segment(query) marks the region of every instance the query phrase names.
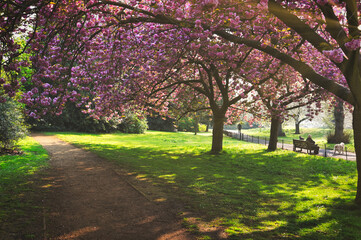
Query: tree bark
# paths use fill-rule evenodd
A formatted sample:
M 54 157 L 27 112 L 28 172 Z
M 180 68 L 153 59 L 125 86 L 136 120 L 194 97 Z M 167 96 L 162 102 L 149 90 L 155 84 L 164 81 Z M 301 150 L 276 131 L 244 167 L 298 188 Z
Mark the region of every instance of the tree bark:
M 299 122 L 295 122 L 295 134 L 300 134 L 300 123 Z
M 343 138 L 344 134 L 344 119 L 345 117 L 344 112 L 343 101 L 339 100 L 336 105 L 334 109 L 335 128 L 335 135 L 334 137 L 336 142 L 341 142 Z
M 280 121 L 279 123 L 278 132 L 278 136 L 286 136 L 285 132 L 283 131 L 282 124 L 284 122 Z
M 300 124 L 304 121 L 308 119 L 309 118 L 304 118 L 300 120 L 298 119 L 300 118 L 295 118 L 295 134 L 300 134 Z
M 214 153 L 218 153 L 222 150 L 223 146 L 223 131 L 225 116 L 223 115 L 214 115 L 213 133 L 212 136 L 212 147 L 211 152 Z
M 281 121 L 279 117 L 272 117 L 271 121 L 270 138 L 268 146 L 268 151 L 275 151 L 277 149 L 278 135 L 278 129 L 280 125 Z
M 199 130 L 198 125 L 199 123 L 198 118 L 195 114 L 194 121 L 194 133 L 196 136 Z
M 360 206 L 361 208 L 361 123 L 361 109 L 357 107 L 355 107 L 353 113 L 353 123 L 354 139 L 354 143 L 356 155 L 356 160 L 358 176 L 357 187 L 357 191 L 355 200 L 356 204 Z

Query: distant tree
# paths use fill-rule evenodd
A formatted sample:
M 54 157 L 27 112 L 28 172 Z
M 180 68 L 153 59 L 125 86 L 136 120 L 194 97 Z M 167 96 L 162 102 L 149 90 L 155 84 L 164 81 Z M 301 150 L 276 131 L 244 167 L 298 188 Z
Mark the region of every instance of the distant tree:
M 344 105 L 342 100 L 337 100 L 334 109 L 334 110 L 335 130 L 334 139 L 337 143 L 341 142 L 342 137 L 343 139 L 344 133 L 344 122 L 345 118 L 344 109 Z
M 286 136 L 286 134 L 283 130 L 283 122 L 285 121 L 281 121 L 279 122 L 278 133 L 279 138 L 281 136 L 282 137 Z
M 344 130 L 345 114 L 344 103 L 342 100 L 338 99 L 333 99 L 335 100 L 331 101 L 332 105 L 334 105 L 333 109 L 333 113 L 331 121 L 330 127 L 334 129 L 334 130 L 333 134 L 332 131 L 327 137 L 328 144 L 329 143 L 339 143 L 341 142 L 348 143 L 350 142 L 350 138 L 351 136 L 349 134 L 345 134 Z
M 298 108 L 290 112 L 290 115 L 293 119 L 295 123 L 295 134 L 301 134 L 300 131 L 300 124 L 305 121 L 310 119 L 310 117 L 306 115 L 305 110 L 304 108 Z

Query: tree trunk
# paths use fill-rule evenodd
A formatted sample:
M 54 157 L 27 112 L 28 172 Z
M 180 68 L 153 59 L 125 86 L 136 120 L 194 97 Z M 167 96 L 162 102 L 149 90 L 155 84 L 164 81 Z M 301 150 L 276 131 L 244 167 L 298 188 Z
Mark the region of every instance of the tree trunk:
M 278 129 L 280 125 L 281 121 L 280 118 L 276 117 L 272 117 L 271 121 L 270 138 L 268 147 L 268 151 L 275 151 L 277 149 L 278 135 Z
M 356 107 L 355 106 L 353 113 L 353 123 L 354 139 L 354 143 L 356 155 L 356 160 L 358 176 L 357 187 L 357 191 L 355 201 L 357 205 L 361 206 L 361 123 L 361 109 Z
M 278 136 L 286 136 L 285 132 L 283 131 L 282 124 L 284 122 L 280 121 L 279 120 L 278 133 L 277 132 Z
M 299 122 L 295 122 L 295 134 L 300 134 L 300 123 Z
M 334 109 L 335 128 L 335 135 L 334 137 L 336 142 L 341 142 L 343 138 L 344 134 L 344 118 L 345 118 L 343 105 L 343 101 L 339 100 L 337 103 L 337 104 Z
M 214 115 L 213 131 L 212 138 L 212 148 L 211 152 L 214 153 L 218 153 L 222 150 L 223 144 L 223 132 L 224 120 L 225 116 L 219 115 L 220 116 Z
M 198 123 L 199 123 L 198 118 L 196 115 L 194 118 L 194 134 L 197 135 L 198 130 L 199 132 Z

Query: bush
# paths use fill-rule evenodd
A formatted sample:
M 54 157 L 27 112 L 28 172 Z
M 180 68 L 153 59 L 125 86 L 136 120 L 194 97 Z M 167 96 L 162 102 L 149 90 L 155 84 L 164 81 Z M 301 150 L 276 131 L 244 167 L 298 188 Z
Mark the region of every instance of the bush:
M 13 148 L 16 142 L 27 135 L 27 129 L 24 123 L 23 115 L 20 107 L 18 103 L 17 103 L 12 100 L 8 99 L 5 103 L 0 103 L 0 147 L 2 148 L 9 149 Z
M 334 134 L 334 133 L 329 132 L 327 135 L 327 142 L 330 143 L 334 143 L 338 144 L 338 143 L 342 142 L 346 144 L 346 143 L 350 143 L 351 139 L 351 134 L 346 132 L 343 135 L 343 136 L 335 138 L 337 137 Z
M 195 121 L 193 118 L 189 117 L 184 117 L 178 121 L 178 131 L 191 132 L 195 132 Z M 197 132 L 206 132 L 207 128 L 207 125 L 198 123 L 197 129 Z
M 144 133 L 147 128 L 148 128 L 147 121 L 145 118 L 141 118 L 136 115 L 137 114 L 131 113 L 127 113 L 125 116 L 125 117 L 119 125 L 118 128 L 121 132 L 128 133 L 133 133 L 140 134 Z
M 194 132 L 195 131 L 194 124 L 195 126 L 194 120 L 190 117 L 185 117 L 181 118 L 178 122 L 178 131 L 190 132 Z
M 44 116 L 39 120 L 34 119 L 30 118 L 26 121 L 31 125 L 31 129 L 37 131 L 72 131 L 94 133 L 108 133 L 117 131 L 117 127 L 120 121 L 114 120 L 108 120 L 101 118 L 98 120 L 90 117 L 86 114 L 82 113 L 80 108 L 77 108 L 74 103 L 68 102 L 63 112 L 60 116 L 52 115 L 48 115 Z
M 198 125 L 199 129 L 199 132 L 206 132 L 207 128 L 207 125 L 205 124 L 200 124 Z
M 156 114 L 152 114 L 156 116 L 147 116 L 148 129 L 151 130 L 163 131 L 174 132 L 176 131 L 175 122 L 175 120 L 169 117 L 165 117 L 165 119 L 160 116 Z

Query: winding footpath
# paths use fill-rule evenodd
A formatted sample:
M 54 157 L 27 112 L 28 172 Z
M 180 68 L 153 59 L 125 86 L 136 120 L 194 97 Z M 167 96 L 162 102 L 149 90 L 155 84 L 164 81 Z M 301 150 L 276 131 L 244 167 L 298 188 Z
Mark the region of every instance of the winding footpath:
M 178 240 L 186 240 L 195 239 L 182 227 L 180 217 L 176 215 L 176 211 L 171 203 L 158 203 L 151 200 L 127 181 L 125 176 L 114 171 L 115 166 L 92 153 L 75 147 L 52 136 L 47 136 L 35 133 L 32 137 L 40 143 L 50 154 L 50 167 L 47 177 L 48 183 L 45 187 L 49 190 L 44 201 L 44 239 L 70 239 L 103 240 L 163 240 L 167 239 Z

